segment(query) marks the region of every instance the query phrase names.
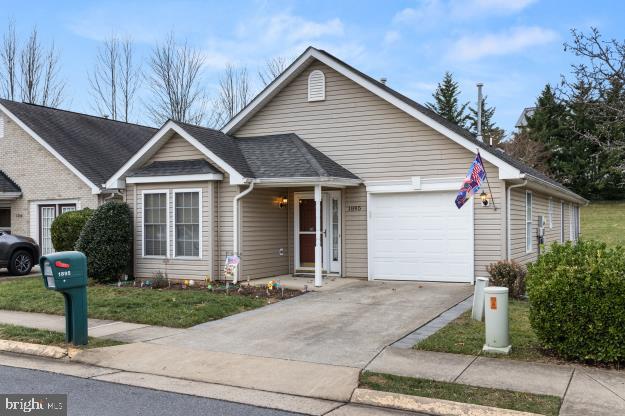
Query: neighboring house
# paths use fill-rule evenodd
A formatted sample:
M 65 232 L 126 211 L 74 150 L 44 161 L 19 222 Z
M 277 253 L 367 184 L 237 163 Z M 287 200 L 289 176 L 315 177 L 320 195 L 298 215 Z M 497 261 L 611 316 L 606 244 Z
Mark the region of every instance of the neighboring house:
M 104 189 L 103 184 L 155 133 L 155 129 L 57 109 L 5 100 L 0 101 L 0 229 L 31 237 L 40 243 L 42 255 L 53 251 L 50 235 L 51 222 L 61 213 L 86 207 L 95 208 L 107 198 L 114 197 L 118 191 Z
M 546 220 L 546 242 L 575 240 L 579 233 L 579 205 L 588 201 L 546 176 L 477 140 L 472 134 L 322 50 L 309 48 L 220 131 L 169 121 L 105 182 L 108 190 L 123 190 L 127 202 L 133 207 L 135 220 L 135 276 L 149 277 L 159 270 L 172 278 L 221 277 L 226 255 L 237 253 L 241 258 L 239 278 L 248 279 L 297 273 L 314 273 L 318 285 L 322 274 L 377 279 L 473 282 L 475 277 L 484 275 L 487 264 L 505 258 L 528 262 L 536 259 L 539 216 Z M 458 211 L 453 200 L 478 149 L 482 155 L 490 181 L 490 204 L 485 207 L 476 199 Z
M 529 118 L 532 117 L 536 110 L 536 107 L 526 107 L 522 112 L 517 121 L 515 125 L 516 129 L 523 129 L 527 127 L 528 121 Z

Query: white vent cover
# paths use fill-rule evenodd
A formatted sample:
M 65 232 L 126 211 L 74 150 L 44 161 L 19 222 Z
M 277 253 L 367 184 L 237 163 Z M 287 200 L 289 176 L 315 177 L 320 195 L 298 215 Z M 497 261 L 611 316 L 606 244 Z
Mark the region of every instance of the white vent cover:
M 321 101 L 325 100 L 325 76 L 323 72 L 319 70 L 313 70 L 310 74 L 308 78 L 308 101 Z

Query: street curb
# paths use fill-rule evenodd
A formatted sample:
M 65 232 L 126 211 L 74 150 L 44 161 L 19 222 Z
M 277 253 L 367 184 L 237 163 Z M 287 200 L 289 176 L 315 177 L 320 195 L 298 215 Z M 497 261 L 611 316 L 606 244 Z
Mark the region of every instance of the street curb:
M 505 409 L 485 406 L 416 396 L 365 389 L 356 389 L 353 394 L 351 400 L 352 403 L 393 409 L 407 411 L 418 412 L 440 416 L 540 416 L 538 414 Z
M 64 358 L 68 356 L 68 349 L 56 346 L 51 346 L 7 340 L 0 340 L 0 351 L 30 355 L 48 358 L 59 359 Z

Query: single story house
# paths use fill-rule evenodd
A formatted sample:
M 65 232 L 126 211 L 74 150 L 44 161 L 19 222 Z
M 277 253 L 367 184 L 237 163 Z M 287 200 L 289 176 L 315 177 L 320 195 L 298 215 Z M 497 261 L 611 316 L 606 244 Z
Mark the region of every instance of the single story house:
M 535 260 L 538 252 L 537 235 L 539 226 L 544 224 L 546 242 L 576 240 L 579 234 L 579 206 L 588 201 L 543 174 L 486 145 L 465 130 L 324 51 L 310 47 L 219 131 L 169 120 L 158 130 L 118 122 L 116 131 L 102 130 L 104 146 L 94 148 L 79 141 L 70 145 L 77 154 L 94 153 L 94 167 L 100 157 L 107 160 L 107 169 L 91 179 L 73 159 L 76 170 L 71 186 L 56 188 L 58 196 L 79 194 L 85 178 L 94 186 L 87 186 L 84 206 L 95 206 L 107 196 L 121 195 L 133 209 L 135 224 L 134 276 L 146 279 L 159 271 L 179 280 L 222 277 L 226 255 L 240 256 L 238 277 L 245 280 L 298 273 L 315 275 L 315 284 L 322 284 L 322 276 L 361 277 L 373 279 L 456 282 L 473 282 L 491 262 L 507 258 L 525 262 Z M 489 179 L 487 207 L 477 199 L 458 209 L 453 201 L 477 150 L 481 154 Z M 20 198 L 48 198 L 26 195 L 27 169 L 6 168 L 12 158 L 0 159 L 0 169 L 23 190 Z M 1 102 L 0 110 L 14 115 L 15 119 L 59 116 L 54 109 L 47 115 L 14 114 L 22 104 Z M 83 116 L 108 126 L 113 121 Z M 46 176 L 45 170 L 32 174 L 33 178 Z

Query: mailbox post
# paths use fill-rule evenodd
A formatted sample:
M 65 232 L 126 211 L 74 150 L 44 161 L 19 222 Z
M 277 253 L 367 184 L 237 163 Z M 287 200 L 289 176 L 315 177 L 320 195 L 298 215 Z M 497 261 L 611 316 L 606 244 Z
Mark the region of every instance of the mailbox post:
M 87 298 L 87 259 L 83 253 L 75 251 L 53 253 L 40 258 L 40 265 L 45 286 L 49 290 L 54 290 L 62 293 L 65 301 L 65 313 L 66 327 L 65 340 L 76 345 L 86 345 L 88 341 Z

